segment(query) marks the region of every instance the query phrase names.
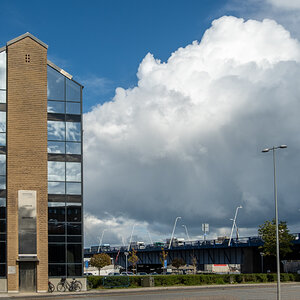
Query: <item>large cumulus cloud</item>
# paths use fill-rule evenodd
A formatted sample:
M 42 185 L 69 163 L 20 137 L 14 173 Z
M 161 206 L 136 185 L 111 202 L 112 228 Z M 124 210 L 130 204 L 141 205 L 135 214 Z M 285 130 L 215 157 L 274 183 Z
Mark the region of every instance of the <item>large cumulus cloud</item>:
M 99 230 L 106 228 L 113 218 L 115 226 L 110 227 L 112 241 L 120 241 L 122 235 L 129 235 L 133 223 L 143 224 L 156 237 L 169 234 L 176 216 L 180 216 L 194 238 L 201 235 L 201 222 L 208 222 L 214 234 L 229 234 L 230 220 L 233 216 L 236 205 L 243 205 L 238 222 L 243 235 L 255 233 L 257 225 L 274 216 L 273 191 L 273 174 L 271 154 L 260 154 L 263 147 L 286 143 L 289 148 L 278 152 L 278 185 L 280 217 L 296 229 L 299 216 L 298 205 L 300 160 L 299 155 L 300 144 L 299 121 L 300 101 L 300 45 L 282 26 L 271 20 L 257 21 L 240 19 L 233 17 L 223 17 L 214 21 L 200 42 L 195 42 L 174 52 L 166 62 L 162 62 L 151 54 L 147 54 L 139 66 L 137 87 L 129 89 L 117 88 L 113 101 L 98 106 L 84 116 L 85 192 L 86 225 L 93 235 L 86 243 L 92 243 Z

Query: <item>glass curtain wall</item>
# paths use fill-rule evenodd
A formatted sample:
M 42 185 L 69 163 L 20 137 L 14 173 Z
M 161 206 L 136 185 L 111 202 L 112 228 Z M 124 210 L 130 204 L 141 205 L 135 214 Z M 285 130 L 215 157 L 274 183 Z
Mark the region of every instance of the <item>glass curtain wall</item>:
M 75 82 L 69 79 L 48 65 L 47 75 L 48 79 L 47 93 L 48 97 L 48 228 L 49 250 L 49 276 L 82 276 L 82 271 L 82 188 L 82 143 L 81 145 L 82 133 L 81 113 L 82 107 L 82 87 Z
M 0 277 L 6 277 L 6 51 L 2 51 L 0 54 Z

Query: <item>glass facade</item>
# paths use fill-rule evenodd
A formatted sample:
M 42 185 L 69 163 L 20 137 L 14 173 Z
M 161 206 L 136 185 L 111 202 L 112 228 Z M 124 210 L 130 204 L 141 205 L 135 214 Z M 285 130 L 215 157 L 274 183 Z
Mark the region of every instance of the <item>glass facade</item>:
M 82 221 L 82 145 L 81 141 L 82 137 L 81 107 L 82 109 L 82 87 L 75 82 L 69 79 L 48 65 L 47 69 L 48 83 L 47 87 L 48 105 L 48 213 L 49 267 L 49 276 L 81 276 L 83 268 L 82 261 L 83 243 L 82 234 L 83 230 Z M 1 127 L 1 115 L 0 117 L 0 129 Z
M 6 277 L 6 51 L 2 51 L 0 54 L 0 277 Z

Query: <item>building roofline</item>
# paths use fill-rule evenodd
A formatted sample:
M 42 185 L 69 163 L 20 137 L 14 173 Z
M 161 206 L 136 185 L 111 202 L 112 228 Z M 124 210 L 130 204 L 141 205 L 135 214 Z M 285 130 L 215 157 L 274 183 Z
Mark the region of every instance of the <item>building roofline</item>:
M 27 32 L 26 33 L 15 38 L 9 41 L 8 41 L 6 45 L 8 46 L 13 44 L 27 37 L 29 37 L 47 49 L 48 49 L 48 45 L 43 42 L 31 34 L 32 33 Z
M 0 47 L 0 52 L 2 52 L 6 50 L 6 49 L 5 45 L 4 47 Z
M 47 64 L 66 77 L 82 87 L 83 89 L 84 87 L 84 86 L 73 79 L 73 76 L 64 70 L 59 67 L 49 60 L 47 60 Z

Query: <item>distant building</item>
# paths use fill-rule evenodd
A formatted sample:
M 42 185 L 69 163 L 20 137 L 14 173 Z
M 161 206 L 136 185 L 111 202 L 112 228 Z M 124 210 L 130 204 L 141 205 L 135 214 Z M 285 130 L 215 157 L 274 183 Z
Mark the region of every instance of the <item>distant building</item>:
M 27 33 L 10 41 L 0 49 L 0 291 L 16 292 L 21 291 L 31 291 L 46 292 L 48 288 L 48 278 L 52 276 L 81 277 L 83 272 L 83 256 L 82 245 L 83 239 L 82 216 L 82 87 L 66 72 L 47 60 L 47 45 L 29 33 Z

